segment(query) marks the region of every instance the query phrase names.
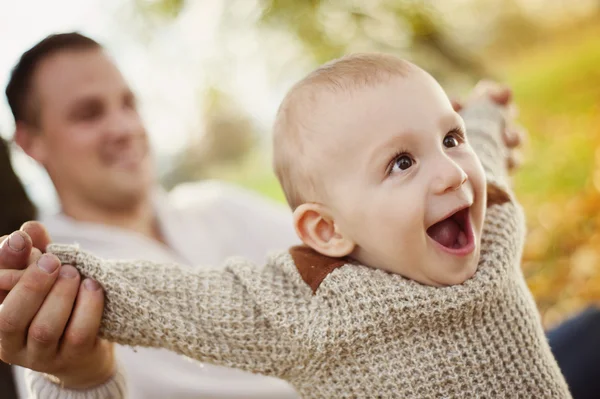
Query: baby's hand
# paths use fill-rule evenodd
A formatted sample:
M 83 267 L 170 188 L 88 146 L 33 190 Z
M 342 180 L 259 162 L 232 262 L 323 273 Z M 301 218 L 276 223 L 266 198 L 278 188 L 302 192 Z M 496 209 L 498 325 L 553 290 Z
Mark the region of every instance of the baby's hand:
M 486 80 L 481 80 L 474 88 L 464 103 L 456 100 L 451 101 L 456 113 L 469 105 L 482 100 L 491 100 L 496 104 L 502 108 L 505 121 L 505 129 L 503 133 L 503 141 L 507 149 L 507 165 L 509 170 L 517 169 L 521 162 L 518 149 L 524 141 L 526 137 L 526 130 L 515 122 L 518 112 L 517 107 L 514 103 L 512 97 L 512 91 L 508 87 L 492 81 Z

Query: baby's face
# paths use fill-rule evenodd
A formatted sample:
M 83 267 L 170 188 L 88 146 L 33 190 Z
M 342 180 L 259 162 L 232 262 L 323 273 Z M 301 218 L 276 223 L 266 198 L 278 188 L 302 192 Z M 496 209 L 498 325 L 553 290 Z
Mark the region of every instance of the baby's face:
M 351 95 L 333 94 L 325 100 L 316 120 L 328 120 L 321 128 L 327 131 L 319 140 L 324 183 L 327 191 L 326 203 L 340 232 L 355 241 L 356 249 L 352 256 L 364 264 L 396 273 L 428 285 L 442 286 L 462 283 L 474 274 L 478 264 L 486 198 L 484 171 L 479 161 L 467 141 L 462 119 L 453 109 L 443 89 L 424 71 L 418 70 L 375 87 L 362 89 Z

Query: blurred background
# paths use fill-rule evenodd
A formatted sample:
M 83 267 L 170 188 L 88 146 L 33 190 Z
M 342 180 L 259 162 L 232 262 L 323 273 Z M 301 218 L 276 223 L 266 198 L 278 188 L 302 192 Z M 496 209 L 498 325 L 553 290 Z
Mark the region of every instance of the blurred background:
M 520 109 L 519 120 L 531 134 L 523 152 L 524 165 L 515 176 L 515 187 L 527 213 L 529 230 L 522 268 L 548 328 L 586 305 L 600 300 L 600 0 L 464 0 L 428 1 L 394 0 L 59 0 L 1 0 L 0 5 L 0 81 L 3 91 L 11 69 L 22 52 L 50 33 L 77 30 L 96 39 L 108 48 L 138 95 L 159 165 L 161 182 L 167 190 L 182 182 L 213 178 L 235 182 L 280 201 L 284 199 L 270 168 L 270 126 L 279 103 L 288 88 L 316 65 L 351 51 L 383 51 L 398 54 L 419 64 L 434 75 L 453 97 L 464 95 L 480 78 L 491 78 L 511 85 Z M 56 209 L 56 197 L 44 171 L 14 147 L 12 161 L 29 194 L 41 209 Z M 3 94 L 0 103 L 0 136 L 10 139 L 14 125 Z

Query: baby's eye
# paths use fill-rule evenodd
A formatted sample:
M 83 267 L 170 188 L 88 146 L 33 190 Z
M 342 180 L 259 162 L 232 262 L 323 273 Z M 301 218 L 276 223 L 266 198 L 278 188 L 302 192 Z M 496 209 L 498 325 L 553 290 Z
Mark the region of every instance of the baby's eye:
M 457 147 L 460 144 L 457 138 L 454 136 L 450 134 L 449 134 L 444 137 L 443 142 L 444 147 L 449 148 Z
M 406 170 L 412 166 L 414 162 L 412 158 L 408 155 L 404 154 L 399 156 L 393 161 L 392 169 L 391 167 L 391 173 L 397 172 L 398 170 L 402 170 L 402 171 Z

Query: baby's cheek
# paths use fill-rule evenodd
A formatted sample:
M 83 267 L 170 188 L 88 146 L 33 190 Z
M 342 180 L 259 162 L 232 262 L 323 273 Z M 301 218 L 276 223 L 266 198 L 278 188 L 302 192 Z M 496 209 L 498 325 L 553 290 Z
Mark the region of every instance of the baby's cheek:
M 481 169 L 480 173 L 475 173 L 471 180 L 473 185 L 474 195 L 474 202 L 473 209 L 475 226 L 480 232 L 483 225 L 485 215 L 485 211 L 487 204 L 487 184 L 483 170 L 481 166 L 476 169 Z
M 485 194 L 482 201 L 478 201 L 475 205 L 475 209 L 473 209 L 474 214 L 473 217 L 473 226 L 476 237 L 476 239 L 481 240 L 481 237 L 485 220 L 486 211 L 486 207 Z

